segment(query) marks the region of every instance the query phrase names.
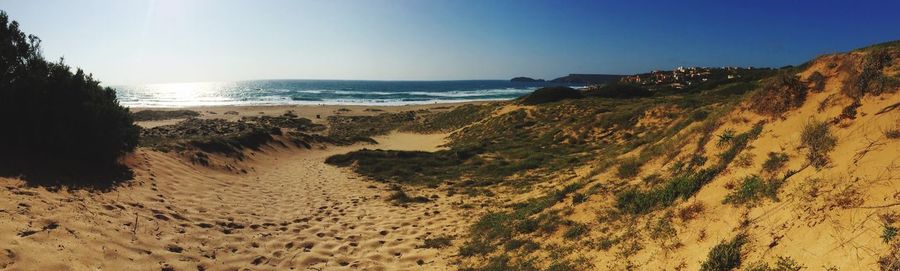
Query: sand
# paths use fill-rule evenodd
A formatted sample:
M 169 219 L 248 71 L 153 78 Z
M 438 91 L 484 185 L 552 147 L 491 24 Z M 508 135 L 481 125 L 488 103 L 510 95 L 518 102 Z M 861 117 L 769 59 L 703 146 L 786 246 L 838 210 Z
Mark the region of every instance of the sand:
M 491 103 L 485 102 L 446 103 L 421 105 L 387 106 L 345 105 L 273 105 L 251 106 L 219 106 L 172 108 L 129 108 L 133 112 L 147 110 L 192 110 L 201 113 L 200 119 L 215 119 L 238 120 L 245 116 L 259 116 L 263 115 L 278 116 L 290 111 L 299 117 L 311 119 L 316 123 L 325 124 L 328 116 L 337 115 L 375 115 L 383 113 L 395 113 L 405 111 L 428 110 L 437 112 L 450 110 L 454 107 L 465 104 L 474 104 Z M 168 120 L 139 122 L 138 124 L 146 128 L 177 123 L 184 119 L 172 119 Z
M 422 135 L 398 133 L 376 138 L 380 145 L 359 145 L 311 150 L 269 146 L 258 152 L 248 152 L 243 165 L 250 169 L 247 174 L 234 174 L 195 165 L 174 154 L 139 149 L 125 160 L 135 173 L 134 180 L 108 192 L 73 190 L 50 191 L 42 187 L 29 187 L 21 180 L 0 177 L 0 255 L 0 269 L 11 270 L 362 270 L 450 270 L 455 250 L 420 248 L 424 238 L 441 236 L 458 237 L 464 233 L 468 215 L 454 206 L 462 201 L 459 195 L 448 197 L 436 189 L 410 188 L 407 193 L 435 198 L 432 202 L 402 206 L 386 201 L 390 191 L 386 184 L 366 180 L 348 169 L 334 167 L 324 163 L 325 157 L 366 147 L 414 150 L 436 150 L 443 142 L 444 135 Z M 265 108 L 242 108 L 244 112 L 262 110 L 281 111 L 285 108 L 269 107 Z M 315 114 L 316 110 L 295 109 L 300 115 Z M 230 108 L 215 108 L 223 113 Z

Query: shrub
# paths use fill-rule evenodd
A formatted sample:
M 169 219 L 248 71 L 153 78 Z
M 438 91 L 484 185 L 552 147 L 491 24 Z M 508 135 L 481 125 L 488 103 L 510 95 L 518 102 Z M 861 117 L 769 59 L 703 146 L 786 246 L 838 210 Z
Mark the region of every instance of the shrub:
M 803 104 L 806 98 L 806 91 L 805 87 L 796 76 L 786 73 L 782 73 L 767 80 L 762 88 L 751 96 L 749 101 L 750 109 L 757 113 L 772 116 L 780 116 L 784 113 Z
M 641 165 L 639 160 L 634 158 L 627 159 L 623 159 L 617 170 L 617 176 L 621 178 L 632 178 L 638 175 Z
M 586 201 L 588 197 L 587 195 L 580 193 L 574 193 L 572 197 L 572 201 L 573 205 L 582 203 Z
M 696 110 L 691 114 L 690 119 L 694 121 L 701 121 L 707 118 L 709 114 L 709 112 L 704 110 Z
M 699 217 L 700 214 L 704 212 L 705 206 L 703 202 L 697 201 L 683 208 L 678 211 L 678 217 L 683 221 L 689 221 L 695 218 Z
M 736 191 L 729 193 L 723 201 L 723 203 L 730 203 L 734 205 L 751 204 L 759 200 L 761 196 L 766 196 L 772 199 L 777 199 L 777 192 L 781 185 L 781 182 L 771 180 L 769 181 L 763 181 L 759 176 L 751 175 L 752 176 L 745 177 Z
M 460 247 L 458 252 L 460 256 L 467 257 L 478 255 L 482 255 L 487 254 L 494 251 L 496 248 L 492 245 L 484 241 L 480 240 L 472 240 L 467 242 Z
M 200 116 L 200 113 L 190 110 L 143 110 L 132 113 L 132 115 L 135 121 L 148 121 L 163 120 L 185 118 L 196 117 Z
M 889 82 L 887 77 L 882 73 L 882 69 L 891 64 L 891 55 L 886 51 L 882 49 L 878 49 L 873 51 L 866 55 L 861 64 L 861 71 L 851 73 L 848 80 L 841 89 L 842 93 L 852 98 L 860 98 L 867 94 L 879 95 L 886 90 Z
M 812 83 L 813 85 L 811 89 L 812 92 L 817 92 L 815 93 L 821 92 L 824 90 L 826 79 L 824 75 L 817 71 L 815 71 L 807 77 L 808 81 Z
M 567 87 L 546 87 L 534 91 L 534 92 L 520 99 L 520 102 L 525 105 L 535 105 L 559 101 L 567 99 L 579 99 L 584 97 L 580 91 Z
M 893 245 L 887 255 L 885 255 L 879 258 L 878 263 L 880 270 L 885 271 L 895 271 L 900 270 L 900 246 L 897 245 Z
M 801 135 L 801 145 L 807 149 L 807 158 L 810 164 L 818 168 L 825 166 L 829 162 L 828 153 L 836 146 L 837 138 L 831 133 L 828 123 L 815 120 L 811 120 L 804 125 Z
M 884 131 L 884 133 L 885 137 L 889 139 L 896 139 L 900 138 L 900 129 L 891 129 Z
M 431 202 L 429 198 L 422 196 L 417 196 L 413 197 L 408 195 L 399 185 L 395 185 L 391 187 L 394 192 L 387 199 L 396 203 L 402 204 L 411 203 L 424 203 Z
M 747 237 L 744 233 L 736 235 L 731 241 L 723 242 L 713 247 L 710 251 L 706 260 L 701 265 L 701 271 L 725 271 L 732 270 L 740 266 L 742 258 L 741 252 L 741 248 L 746 242 Z
M 739 155 L 734 162 L 736 167 L 743 168 L 747 168 L 751 166 L 752 166 L 754 160 L 754 156 L 752 153 L 746 152 Z
M 0 133 L 0 148 L 5 156 L 16 157 L 8 162 L 29 163 L 22 158 L 31 158 L 42 161 L 51 160 L 70 162 L 76 161 L 92 164 L 112 164 L 120 156 L 133 150 L 137 146 L 139 129 L 134 123 L 128 109 L 118 105 L 114 89 L 101 87 L 100 83 L 80 69 L 74 71 L 61 60 L 56 63 L 46 61 L 40 52 L 40 38 L 20 32 L 18 23 L 10 20 L 5 12 L 0 11 L 0 71 L 0 121 L 4 126 L 4 132 Z
M 588 232 L 588 228 L 585 224 L 577 223 L 572 223 L 572 224 L 569 228 L 564 234 L 563 237 L 570 240 L 575 239 L 583 235 Z
M 717 146 L 724 146 L 731 142 L 731 140 L 733 140 L 735 136 L 735 131 L 731 129 L 726 129 L 722 134 L 718 136 Z
M 669 212 L 656 219 L 648 222 L 649 235 L 652 239 L 657 240 L 667 240 L 675 238 L 677 234 L 677 232 L 672 223 L 672 218 L 675 214 Z
M 591 97 L 614 98 L 628 98 L 649 97 L 653 95 L 653 93 L 644 88 L 633 85 L 613 83 L 597 88 L 593 88 L 589 89 L 584 92 L 585 96 Z
M 787 154 L 781 152 L 775 153 L 777 152 L 769 152 L 767 160 L 763 164 L 763 170 L 766 172 L 772 173 L 780 169 L 785 165 L 788 160 Z
M 380 181 L 386 181 L 391 180 L 408 183 L 433 184 L 442 180 L 455 179 L 461 176 L 461 166 L 476 154 L 472 151 L 460 150 L 443 150 L 435 152 L 383 150 L 373 150 L 363 149 L 345 154 L 335 155 L 327 158 L 325 162 L 329 164 L 344 167 L 356 164 L 355 171 Z
M 672 179 L 663 186 L 651 189 L 648 191 L 642 191 L 635 189 L 630 189 L 617 194 L 616 207 L 621 210 L 629 213 L 636 214 L 645 213 L 659 206 L 663 206 L 668 205 L 680 198 L 685 199 L 695 194 L 702 186 L 711 181 L 717 172 L 710 169 L 703 169 L 695 173 L 689 172 L 680 174 Z
M 885 243 L 889 243 L 898 233 L 898 228 L 888 224 L 885 224 L 883 229 L 882 238 Z

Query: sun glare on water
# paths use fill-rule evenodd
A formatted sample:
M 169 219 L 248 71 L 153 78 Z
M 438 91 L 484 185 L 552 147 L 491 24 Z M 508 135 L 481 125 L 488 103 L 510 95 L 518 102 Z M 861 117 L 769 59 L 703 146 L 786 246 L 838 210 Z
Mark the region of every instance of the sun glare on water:
M 194 82 L 190 83 L 179 83 L 151 84 L 138 87 L 138 93 L 133 94 L 144 96 L 140 100 L 147 102 L 148 106 L 164 103 L 165 104 L 204 105 L 219 105 L 229 100 L 223 92 L 233 83 L 211 82 Z

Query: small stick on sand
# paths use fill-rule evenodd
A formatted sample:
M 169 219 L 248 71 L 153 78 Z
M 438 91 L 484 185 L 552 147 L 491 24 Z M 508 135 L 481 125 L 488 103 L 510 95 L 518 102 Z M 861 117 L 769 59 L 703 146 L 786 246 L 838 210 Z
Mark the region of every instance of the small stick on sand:
M 136 240 L 136 232 L 138 225 L 138 215 L 139 214 L 135 213 L 135 219 L 132 232 L 133 237 L 132 239 L 133 241 Z

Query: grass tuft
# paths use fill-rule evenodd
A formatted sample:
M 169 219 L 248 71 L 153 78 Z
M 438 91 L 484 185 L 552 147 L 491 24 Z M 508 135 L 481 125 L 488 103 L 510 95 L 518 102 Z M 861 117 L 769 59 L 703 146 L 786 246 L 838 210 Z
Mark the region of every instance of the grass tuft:
M 781 182 L 773 180 L 763 181 L 758 175 L 751 175 L 743 179 L 737 190 L 733 191 L 727 195 L 723 201 L 723 203 L 729 203 L 735 205 L 739 205 L 752 204 L 759 201 L 764 196 L 777 201 L 777 193 L 781 186 Z
M 735 269 L 741 265 L 742 257 L 742 247 L 747 241 L 747 236 L 742 233 L 736 236 L 731 240 L 727 242 L 724 241 L 713 247 L 710 251 L 706 260 L 701 265 L 700 271 L 727 271 Z
M 801 146 L 806 148 L 807 152 L 807 158 L 811 165 L 817 168 L 821 168 L 827 165 L 829 161 L 828 153 L 836 147 L 837 139 L 830 130 L 828 123 L 815 120 L 811 120 L 805 124 L 801 133 Z

